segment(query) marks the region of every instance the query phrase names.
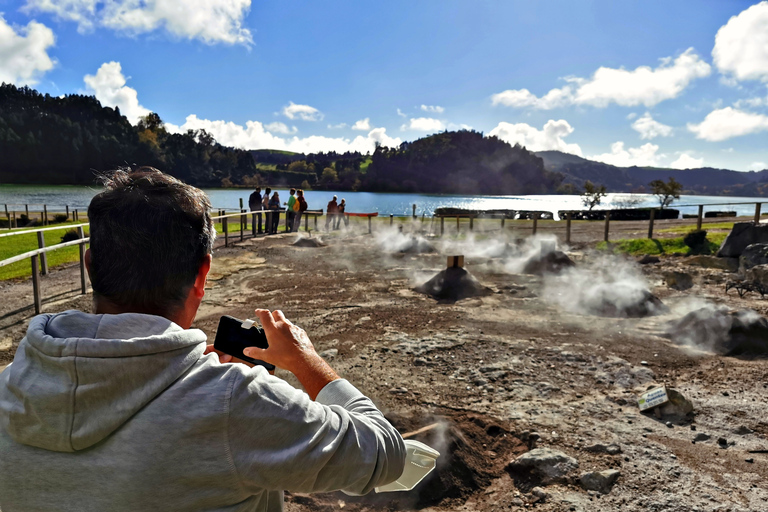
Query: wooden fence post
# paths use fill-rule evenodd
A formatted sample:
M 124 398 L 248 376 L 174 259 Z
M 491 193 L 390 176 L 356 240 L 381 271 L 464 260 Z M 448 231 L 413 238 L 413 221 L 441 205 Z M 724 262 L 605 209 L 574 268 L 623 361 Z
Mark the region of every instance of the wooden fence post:
M 457 235 L 460 231 L 460 217 L 458 216 L 456 217 L 457 225 Z
M 87 290 L 87 275 L 85 263 L 85 243 L 83 240 L 78 246 L 79 250 L 80 264 L 81 290 L 81 294 L 86 294 Z M 84 229 L 81 225 L 77 229 L 79 236 L 81 240 L 85 238 Z
M 474 217 L 472 216 L 470 216 L 469 221 L 469 227 L 470 231 L 473 231 L 473 225 Z
M 35 314 L 40 314 L 41 310 L 41 301 L 40 280 L 38 264 L 38 256 L 34 254 L 31 258 L 32 272 L 33 294 L 34 302 Z
M 48 271 L 47 256 L 45 252 L 40 254 L 41 271 L 42 275 L 47 275 Z M 45 244 L 44 233 L 41 231 L 37 231 L 38 248 L 41 249 L 45 248 Z
M 533 223 L 532 234 L 535 235 L 536 235 L 537 231 L 537 224 L 539 216 L 539 213 L 537 212 L 536 211 L 533 215 Z
M 317 221 L 318 215 L 314 215 L 313 218 L 313 222 L 314 230 L 317 231 L 318 229 L 317 225 Z M 308 223 L 308 222 L 305 218 L 305 230 Z
M 252 236 L 255 237 L 256 237 L 257 233 L 256 228 L 257 230 L 256 223 L 257 225 L 257 220 L 255 212 L 254 214 L 253 212 L 251 221 L 252 223 Z
M 501 219 L 500 226 L 502 231 L 504 230 L 505 226 L 505 216 L 502 216 Z
M 372 218 L 369 214 L 368 219 L 368 234 L 371 234 L 372 232 Z
M 225 238 L 225 247 L 229 246 L 228 245 L 228 220 L 225 216 L 222 220 L 222 228 L 224 232 Z
M 13 221 L 12 219 L 12 224 L 14 228 L 18 228 L 18 226 L 16 216 L 15 209 L 10 213 L 12 213 Z
M 245 211 L 241 208 L 241 213 L 240 218 L 239 216 L 240 226 L 240 240 L 242 243 L 244 236 L 244 228 L 245 230 L 243 223 L 245 216 L 241 214 Z M 242 203 L 242 199 L 241 197 L 241 201 Z
M 445 218 L 441 216 L 440 219 L 440 235 L 443 236 L 444 232 L 444 228 Z
M 43 222 L 44 226 L 47 226 L 48 224 L 48 218 L 47 205 L 44 204 L 43 207 Z
M 417 218 L 416 211 L 417 206 L 418 205 L 414 204 L 412 206 L 413 214 L 412 212 L 412 216 L 415 220 Z
M 9 205 L 5 204 L 5 214 L 8 221 L 8 229 L 11 230 L 12 228 L 11 222 L 11 218 L 9 213 L 8 206 Z
M 66 217 L 68 221 L 69 219 L 69 206 L 67 205 L 65 205 L 66 213 Z
M 606 210 L 605 219 L 605 226 L 604 237 L 604 241 L 608 242 L 609 240 L 609 232 L 610 216 L 610 212 Z
M 309 217 L 305 216 L 305 232 L 309 232 L 308 223 L 308 218 Z M 315 226 L 315 230 L 317 230 L 317 225 L 316 227 L 317 220 L 317 216 L 315 216 L 314 220 Z
M 701 230 L 702 226 L 703 215 L 703 211 L 704 205 L 699 205 L 698 208 L 697 226 L 697 230 Z
M 572 213 L 567 211 L 566 216 L 566 244 L 570 244 L 571 238 L 571 229 Z
M 650 217 L 648 233 L 648 238 L 651 239 L 653 238 L 653 233 L 655 214 L 655 208 L 650 210 Z
M 394 225 L 393 224 L 393 214 L 390 214 L 390 226 Z
M 756 225 L 760 223 L 761 203 L 756 203 L 756 204 L 754 221 Z
M 27 204 L 25 204 L 25 212 L 28 219 L 29 217 L 29 205 Z

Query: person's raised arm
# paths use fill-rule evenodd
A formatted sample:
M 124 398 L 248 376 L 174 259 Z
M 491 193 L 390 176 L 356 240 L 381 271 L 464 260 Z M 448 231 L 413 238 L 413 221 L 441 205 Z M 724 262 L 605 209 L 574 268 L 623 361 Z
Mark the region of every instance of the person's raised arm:
M 294 374 L 312 400 L 315 400 L 319 392 L 329 383 L 340 378 L 333 369 L 318 355 L 305 331 L 288 320 L 280 310 L 272 312 L 263 309 L 259 309 L 255 311 L 264 329 L 269 346 L 267 349 L 251 347 L 245 349 L 244 354 L 249 357 L 267 362 Z

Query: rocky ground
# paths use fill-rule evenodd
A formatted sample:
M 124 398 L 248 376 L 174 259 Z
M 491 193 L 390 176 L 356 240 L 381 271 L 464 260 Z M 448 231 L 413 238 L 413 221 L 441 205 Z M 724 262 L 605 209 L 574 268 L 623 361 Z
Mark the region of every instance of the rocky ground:
M 768 303 L 757 294 L 725 294 L 725 283 L 733 276 L 707 259 L 668 257 L 644 266 L 624 258 L 606 259 L 591 252 L 587 228 L 582 228 L 576 244 L 568 253 L 582 279 L 553 278 L 515 272 L 521 252 L 497 250 L 499 241 L 514 240 L 519 234 L 490 233 L 490 238 L 427 240 L 437 252 L 406 254 L 395 251 L 402 240 L 400 232 L 354 233 L 325 237 L 325 247 L 294 247 L 295 234 L 248 240 L 216 251 L 209 289 L 195 325 L 212 335 L 222 313 L 247 318 L 255 307 L 278 308 L 309 333 L 319 352 L 343 375 L 373 399 L 402 432 L 436 447 L 442 453 L 437 470 L 412 492 L 379 494 L 356 498 L 337 493 L 316 495 L 288 494 L 287 510 L 472 510 L 611 511 L 617 510 L 682 511 L 768 511 L 768 366 L 763 359 L 718 356 L 696 346 L 678 346 L 663 336 L 668 324 L 706 301 L 768 314 Z M 611 276 L 606 287 L 619 290 L 623 273 L 643 282 L 670 310 L 662 315 L 642 318 L 611 318 L 591 314 L 577 304 L 595 281 Z M 445 254 L 465 254 L 465 267 L 491 293 L 454 302 L 441 302 L 412 290 L 445 268 Z M 31 316 L 31 285 L 27 282 L 0 283 L 4 300 L 0 307 L 0 366 L 9 362 Z M 90 295 L 78 296 L 78 267 L 56 270 L 42 280 L 46 298 L 43 310 L 90 309 Z M 694 407 L 691 416 L 643 414 L 638 411 L 637 396 L 656 383 L 678 390 Z M 673 271 L 690 274 L 693 287 L 683 291 L 668 288 L 664 276 Z M 592 238 L 601 238 L 603 225 L 594 224 Z

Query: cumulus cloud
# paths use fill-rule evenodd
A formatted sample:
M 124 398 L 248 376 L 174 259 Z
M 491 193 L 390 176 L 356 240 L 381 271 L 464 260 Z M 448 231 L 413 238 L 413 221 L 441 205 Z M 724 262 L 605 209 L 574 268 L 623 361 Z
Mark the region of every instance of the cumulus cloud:
M 563 138 L 571 134 L 574 130 L 566 120 L 549 120 L 540 130 L 525 123 L 519 123 L 515 124 L 504 122 L 499 123 L 488 135 L 495 136 L 511 144 L 519 144 L 532 151 L 555 150 L 581 156 L 582 152 L 579 145 L 566 143 Z
M 304 105 L 296 104 L 291 101 L 288 106 L 283 107 L 283 115 L 292 120 L 298 119 L 306 121 L 318 121 L 323 119 L 324 115 L 317 109 L 308 105 Z
M 749 166 L 749 170 L 757 171 L 761 170 L 768 169 L 768 164 L 764 162 L 754 162 Z
M 741 109 L 745 107 L 756 108 L 768 106 L 768 96 L 763 97 L 756 97 L 740 99 L 733 103 L 733 106 L 738 109 Z
M 520 108 L 527 107 L 546 110 L 569 105 L 588 105 L 596 107 L 607 107 L 611 102 L 623 106 L 653 106 L 663 101 L 677 97 L 694 79 L 701 78 L 709 75 L 712 67 L 704 61 L 694 52 L 692 47 L 674 59 L 668 57 L 661 60 L 661 64 L 654 69 L 648 66 L 641 66 L 631 70 L 600 67 L 589 79 L 574 77 L 565 78 L 569 85 L 551 90 L 542 97 L 538 97 L 526 89 L 504 91 L 491 97 L 493 105 L 501 105 Z
M 122 115 L 126 116 L 131 123 L 136 124 L 141 116 L 146 116 L 151 111 L 139 104 L 136 90 L 126 85 L 126 79 L 122 73 L 120 62 L 111 62 L 102 64 L 95 75 L 85 75 L 84 80 L 87 87 L 104 106 L 119 107 Z
M 23 9 L 27 12 L 44 12 L 52 14 L 61 20 L 75 22 L 80 32 L 87 32 L 98 26 L 112 29 L 132 35 L 163 29 L 173 36 L 183 39 L 197 39 L 209 44 L 221 43 L 250 45 L 252 41 L 251 32 L 242 25 L 250 8 L 251 0 L 172 0 L 27 0 Z
M 768 2 L 764 1 L 750 7 L 739 14 L 730 18 L 728 22 L 718 30 L 715 39 L 715 43 L 712 53 L 714 63 L 721 72 L 729 75 L 738 80 L 761 80 L 768 83 Z
M 419 118 L 410 118 L 409 123 L 401 125 L 401 131 L 410 130 L 422 132 L 430 132 L 432 133 L 441 131 L 446 128 L 445 124 L 441 121 L 437 119 L 421 117 Z
M 298 130 L 295 126 L 289 127 L 285 124 L 281 122 L 274 122 L 264 125 L 264 126 L 267 131 L 274 133 L 289 135 L 296 133 Z
M 625 167 L 637 166 L 641 167 L 650 166 L 657 166 L 659 160 L 663 155 L 657 154 L 659 146 L 651 143 L 647 143 L 637 148 L 625 148 L 622 140 L 611 144 L 611 152 L 588 157 L 589 159 L 603 162 L 614 166 Z
M 715 142 L 768 130 L 768 116 L 754 113 L 747 112 L 730 107 L 726 107 L 709 113 L 701 123 L 697 124 L 690 123 L 686 126 L 691 132 L 695 133 L 697 138 Z
M 329 129 L 342 129 L 347 127 L 347 124 L 345 123 L 341 123 L 334 125 L 328 124 L 330 125 L 327 125 Z
M 55 61 L 47 54 L 49 47 L 54 45 L 55 40 L 53 32 L 45 25 L 32 21 L 24 27 L 19 27 L 18 31 L 8 24 L 0 12 L 0 83 L 4 82 L 21 85 L 25 84 L 34 85 L 38 80 L 40 76 L 54 67 Z
M 691 155 L 687 152 L 683 152 L 677 159 L 670 164 L 670 167 L 676 169 L 688 169 L 699 168 L 703 166 L 704 162 L 704 158 L 696 158 Z
M 651 140 L 657 136 L 666 137 L 672 135 L 672 127 L 663 124 L 653 119 L 650 113 L 646 112 L 643 116 L 637 119 L 632 123 L 631 127 L 640 134 L 641 139 L 646 140 Z
M 443 113 L 445 109 L 441 106 L 431 106 L 422 104 L 420 107 L 421 110 L 426 112 L 435 113 Z
M 371 131 L 370 118 L 364 118 L 366 119 L 358 120 L 351 128 L 352 130 L 365 131 Z
M 397 115 L 401 117 L 408 117 L 408 115 L 407 114 L 402 112 L 400 108 L 397 108 Z
M 177 126 L 166 122 L 166 128 L 170 131 L 181 133 L 191 130 L 205 129 L 209 133 L 220 143 L 224 145 L 244 149 L 275 149 L 303 153 L 325 152 L 334 151 L 341 153 L 349 151 L 358 151 L 363 153 L 372 152 L 375 148 L 376 143 L 386 146 L 393 147 L 398 146 L 402 143 L 401 139 L 388 136 L 385 128 L 374 128 L 365 136 L 360 135 L 353 139 L 318 136 L 283 138 L 270 133 L 265 125 L 257 121 L 247 121 L 245 126 L 221 120 L 213 120 L 201 119 L 194 114 L 187 117 L 183 125 Z

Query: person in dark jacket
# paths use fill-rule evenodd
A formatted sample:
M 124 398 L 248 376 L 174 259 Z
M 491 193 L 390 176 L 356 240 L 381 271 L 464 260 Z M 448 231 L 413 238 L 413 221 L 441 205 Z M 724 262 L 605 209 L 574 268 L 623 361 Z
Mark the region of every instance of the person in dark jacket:
M 296 200 L 299 205 L 299 209 L 296 213 L 294 220 L 293 231 L 299 231 L 301 224 L 301 219 L 308 207 L 307 201 L 305 199 L 304 189 L 298 189 L 297 192 L 297 196 Z
M 261 210 L 262 206 L 261 187 L 256 187 L 255 191 L 249 196 L 249 208 L 252 212 Z M 262 234 L 262 217 L 261 213 L 257 213 L 256 216 L 258 224 L 258 234 Z

